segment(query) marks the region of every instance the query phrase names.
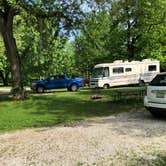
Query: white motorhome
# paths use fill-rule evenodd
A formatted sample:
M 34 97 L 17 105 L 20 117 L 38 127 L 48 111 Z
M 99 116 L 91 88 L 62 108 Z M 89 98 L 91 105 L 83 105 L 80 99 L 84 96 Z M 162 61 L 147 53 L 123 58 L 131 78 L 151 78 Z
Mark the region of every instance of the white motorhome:
M 99 87 L 102 88 L 108 88 L 114 86 L 125 85 L 134 84 L 138 84 L 142 85 L 142 84 L 150 82 L 160 71 L 160 62 L 157 60 L 143 59 L 145 60 L 139 61 L 131 61 L 131 62 L 119 60 L 112 63 L 108 63 L 98 64 L 94 67 L 94 73 L 90 80 L 90 87 L 95 88 Z

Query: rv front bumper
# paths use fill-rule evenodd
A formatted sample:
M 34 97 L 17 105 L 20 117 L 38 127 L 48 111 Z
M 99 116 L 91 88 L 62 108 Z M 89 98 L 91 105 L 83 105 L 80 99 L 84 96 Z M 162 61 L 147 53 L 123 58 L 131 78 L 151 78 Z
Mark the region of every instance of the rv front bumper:
M 96 80 L 92 80 L 94 81 L 90 81 L 90 87 L 92 88 L 96 88 L 100 87 L 99 84 L 100 83 Z
M 90 84 L 90 88 L 97 88 L 98 87 L 98 83 L 94 82 L 91 82 Z

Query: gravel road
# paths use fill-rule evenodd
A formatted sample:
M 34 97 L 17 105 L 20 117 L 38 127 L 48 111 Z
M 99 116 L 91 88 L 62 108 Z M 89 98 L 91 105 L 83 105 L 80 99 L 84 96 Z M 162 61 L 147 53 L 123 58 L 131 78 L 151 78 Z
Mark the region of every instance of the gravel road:
M 113 165 L 118 166 L 129 165 L 154 165 L 159 162 L 166 164 L 162 159 L 162 158 L 166 159 L 166 119 L 155 119 L 145 110 L 133 111 L 107 117 L 78 122 L 70 126 L 60 126 L 48 128 L 29 129 L 13 132 L 2 134 L 0 136 L 0 166 L 83 166 L 81 165 L 89 166 L 93 165 L 102 166 L 106 166 Z

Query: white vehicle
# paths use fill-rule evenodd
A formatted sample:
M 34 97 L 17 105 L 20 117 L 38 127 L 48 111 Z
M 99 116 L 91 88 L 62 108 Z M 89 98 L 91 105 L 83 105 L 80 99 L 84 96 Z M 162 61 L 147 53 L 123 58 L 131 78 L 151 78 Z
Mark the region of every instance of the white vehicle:
M 99 64 L 94 67 L 94 74 L 90 80 L 90 87 L 95 88 L 99 87 L 102 88 L 108 88 L 114 86 L 125 85 L 134 84 L 138 84 L 142 85 L 143 84 L 151 81 L 160 71 L 160 62 L 157 60 L 143 59 L 145 60 L 139 61 L 130 61 L 132 62 L 117 60 L 119 61 L 114 61 L 114 63 L 107 63 Z
M 160 115 L 165 114 L 166 116 L 166 73 L 162 73 L 160 74 L 159 74 L 152 80 L 147 88 L 147 96 L 144 97 L 144 106 L 155 116 L 162 116 Z

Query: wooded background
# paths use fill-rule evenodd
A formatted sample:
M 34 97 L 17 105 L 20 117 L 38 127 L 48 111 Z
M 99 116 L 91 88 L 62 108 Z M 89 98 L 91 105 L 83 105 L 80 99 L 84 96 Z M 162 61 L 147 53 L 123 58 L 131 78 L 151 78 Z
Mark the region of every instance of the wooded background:
M 0 0 L 0 75 L 0 80 L 5 86 L 11 81 L 16 96 L 22 94 L 23 86 L 29 84 L 33 79 L 37 79 L 41 77 L 46 77 L 53 74 L 61 74 L 65 73 L 72 75 L 81 76 L 90 75 L 95 64 L 99 63 L 112 62 L 115 60 L 140 60 L 150 58 L 159 60 L 161 64 L 161 71 L 166 71 L 166 1 L 164 0 L 107 0 L 95 0 L 91 1 L 85 0 L 73 0 L 69 1 L 63 0 L 59 1 L 55 0 Z

